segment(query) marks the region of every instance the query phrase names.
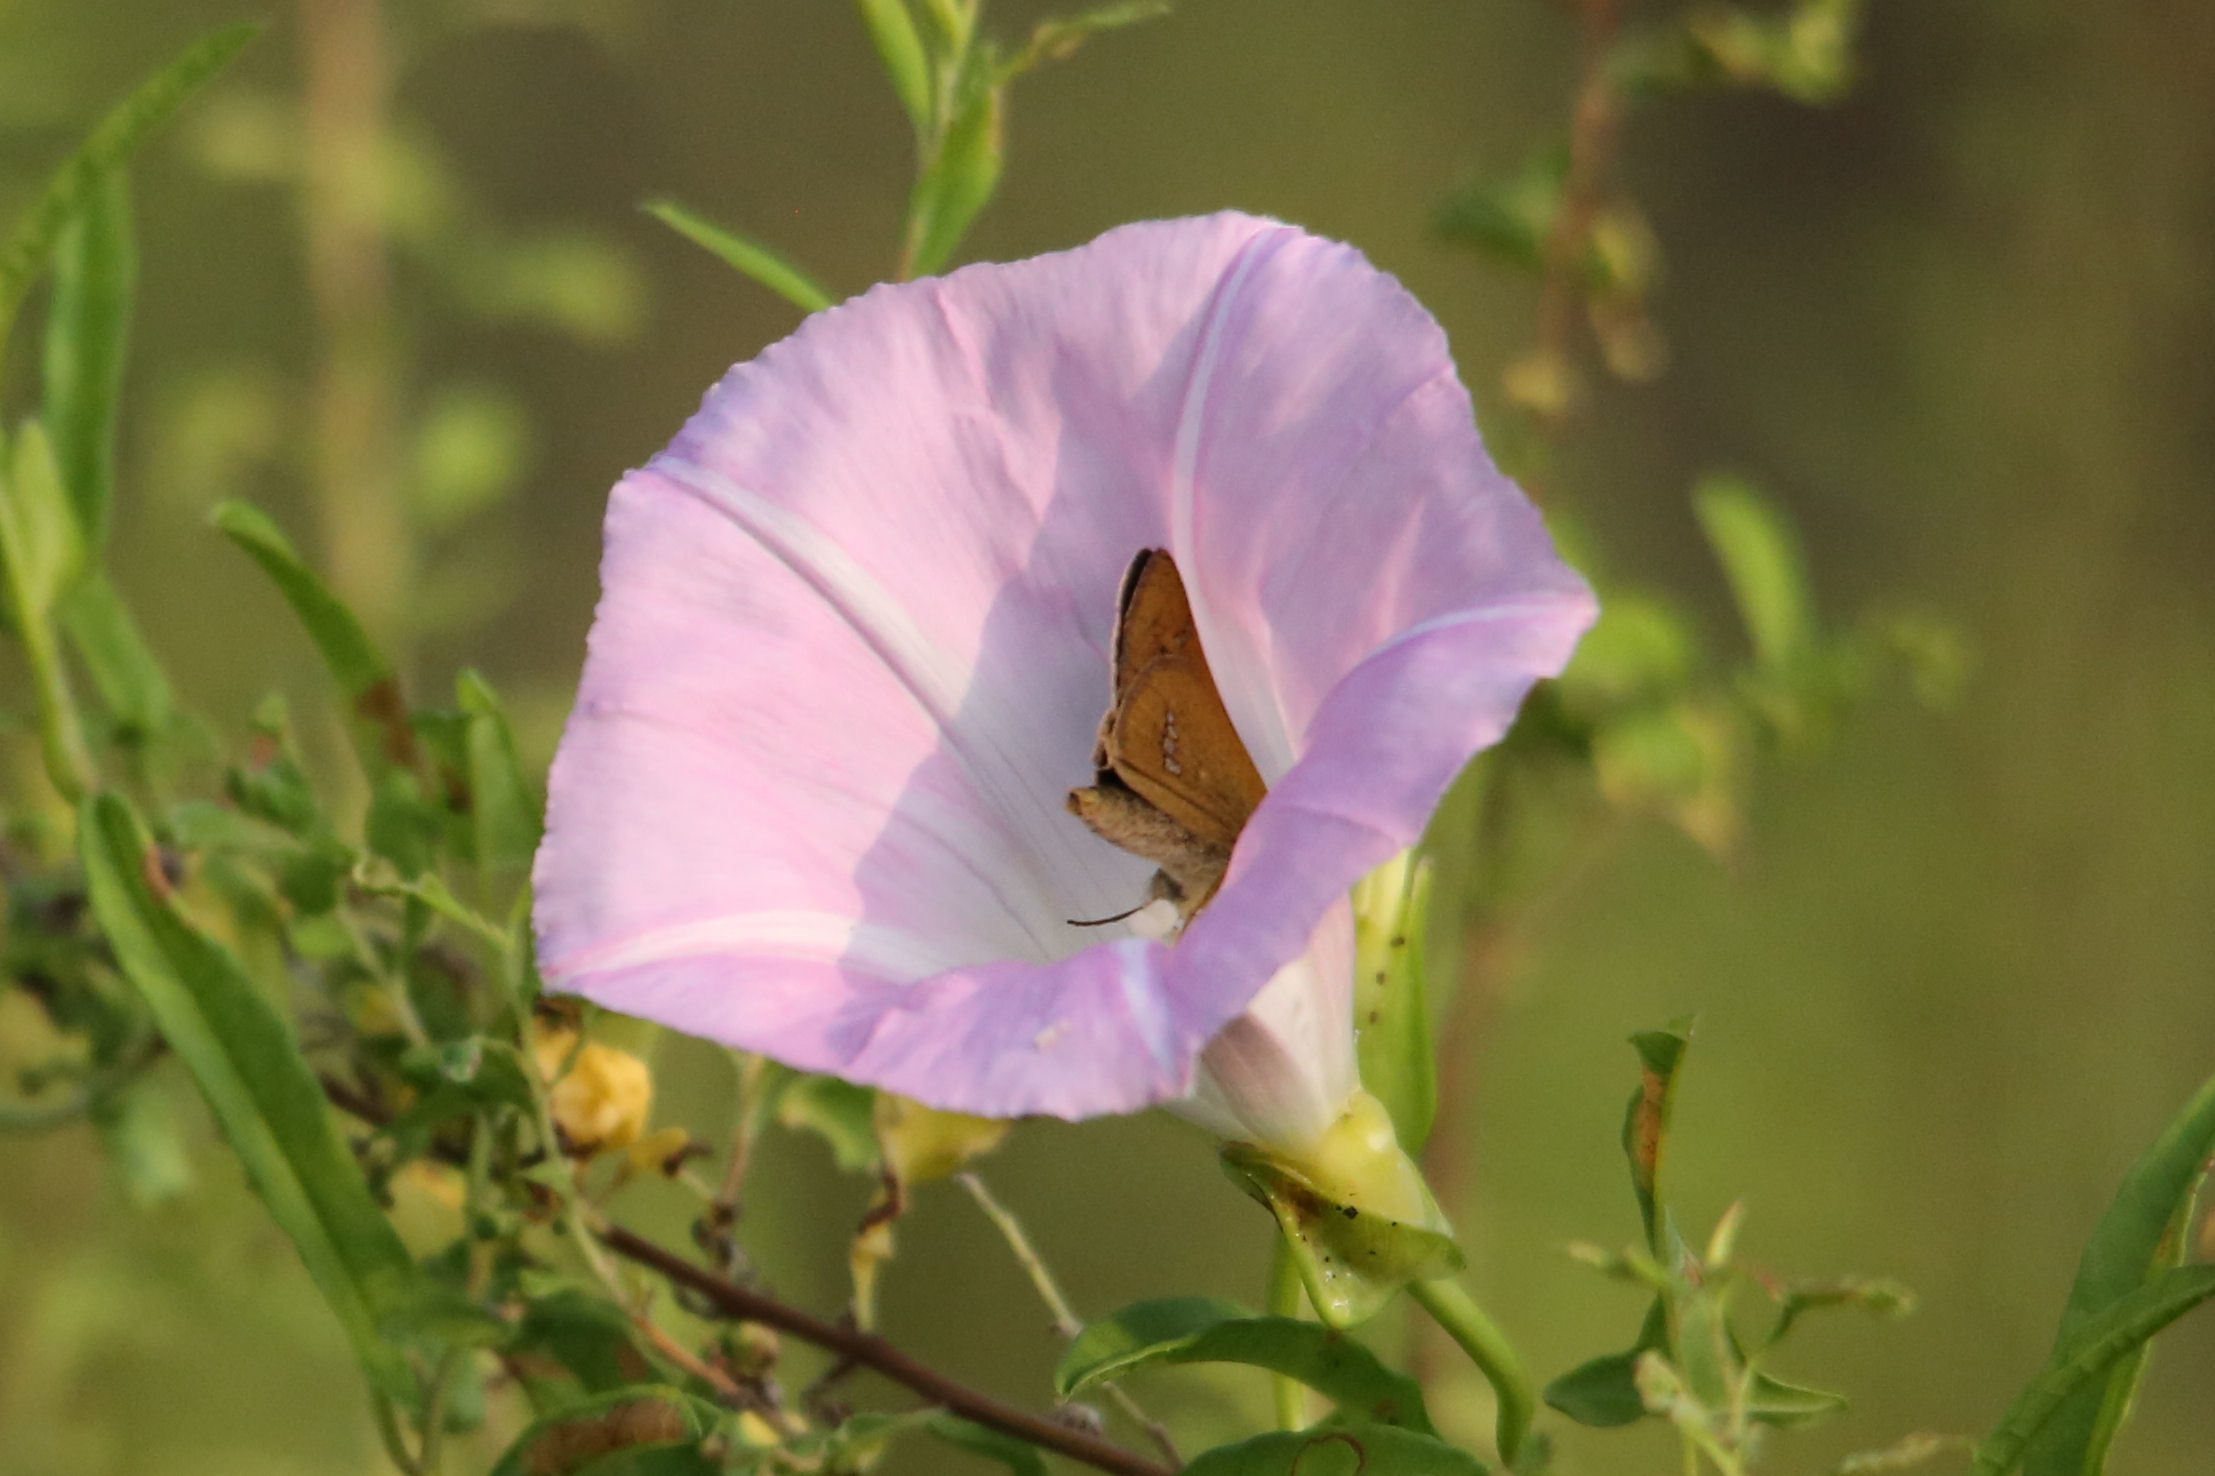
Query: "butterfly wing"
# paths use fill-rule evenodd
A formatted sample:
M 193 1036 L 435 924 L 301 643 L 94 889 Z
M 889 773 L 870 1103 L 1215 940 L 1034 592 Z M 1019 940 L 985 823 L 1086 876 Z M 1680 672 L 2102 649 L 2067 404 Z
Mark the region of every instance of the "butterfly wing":
M 1142 551 L 1126 577 L 1117 631 L 1114 667 L 1114 702 L 1100 737 L 1104 766 L 1202 845 L 1226 854 L 1267 790 L 1223 704 L 1203 652 L 1181 576 L 1165 551 Z

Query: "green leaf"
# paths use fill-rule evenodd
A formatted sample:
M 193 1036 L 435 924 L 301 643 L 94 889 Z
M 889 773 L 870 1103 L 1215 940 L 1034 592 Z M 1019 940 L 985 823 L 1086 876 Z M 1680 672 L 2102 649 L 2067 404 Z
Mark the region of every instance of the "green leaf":
M 845 1172 L 874 1173 L 882 1157 L 874 1124 L 875 1090 L 828 1076 L 800 1075 L 783 1087 L 778 1098 L 776 1117 L 782 1126 L 814 1133 L 830 1147 L 838 1167 Z
M 2129 1172 L 2083 1254 L 2057 1338 L 2057 1355 L 2098 1315 L 2182 1259 L 2192 1208 L 2215 1151 L 2215 1078 L 2206 1083 Z M 2143 1345 L 2121 1359 L 2103 1386 L 2085 1388 L 2070 1397 L 2026 1450 L 2022 1463 L 2027 1476 L 2096 1476 L 2104 1470 L 2111 1444 L 2127 1414 L 2146 1360 Z
M 165 672 L 124 601 L 103 570 L 95 567 L 84 575 L 61 603 L 60 618 L 121 741 L 142 744 L 170 732 L 178 719 L 174 693 Z
M 1808 649 L 1814 636 L 1814 616 L 1804 557 L 1793 526 L 1777 507 L 1741 478 L 1714 474 L 1704 479 L 1693 493 L 1694 510 L 1710 546 L 1721 563 L 1758 661 L 1772 667 L 1788 664 Z
M 1360 1080 L 1386 1107 L 1402 1148 L 1418 1153 L 1429 1135 L 1437 1108 L 1437 1075 L 1428 1000 L 1426 953 L 1432 875 L 1429 865 L 1408 852 L 1379 868 L 1354 889 L 1357 942 L 1355 1020 Z
M 12 615 L 20 632 L 45 625 L 62 597 L 85 568 L 86 550 L 80 525 L 72 507 L 51 440 L 39 421 L 27 421 L 14 436 L 0 503 L 0 559 L 4 559 Z
M 1067 59 L 1094 35 L 1165 16 L 1173 9 L 1167 0 L 1129 0 L 1125 3 L 1108 4 L 1074 16 L 1048 19 L 1037 24 L 1020 52 L 1002 66 L 1002 78 L 1012 78 L 1038 66 Z
M 59 794 L 74 802 L 96 784 L 96 773 L 50 617 L 58 600 L 82 571 L 85 548 L 49 443 L 37 422 L 31 421 L 20 430 L 0 474 L 0 568 L 5 571 L 8 614 L 23 645 L 36 697 L 42 752 L 48 776 Z
M 713 1471 L 713 1466 L 603 1466 L 619 1454 L 633 1458 L 670 1447 L 686 1451 L 713 1432 L 721 1419 L 717 1408 L 676 1388 L 659 1385 L 635 1385 L 603 1393 L 574 1407 L 534 1422 L 511 1446 L 491 1472 L 491 1476 L 579 1476 L 588 1471 L 644 1470 Z
M 925 48 L 904 0 L 856 0 L 891 85 L 909 117 L 918 141 L 927 137 L 933 129 L 930 70 Z
M 1183 1476 L 1485 1476 L 1487 1469 L 1478 1459 L 1433 1437 L 1388 1426 L 1354 1425 L 1305 1431 L 1272 1433 L 1204 1452 L 1184 1468 Z
M 210 521 L 262 568 L 294 611 L 350 705 L 356 744 L 365 767 L 372 775 L 391 767 L 412 768 L 417 760 L 416 744 L 394 670 L 355 616 L 301 558 L 277 525 L 251 504 L 233 501 L 217 506 Z
M 949 263 L 976 218 L 996 190 L 1003 165 L 1003 91 L 994 62 L 982 47 L 969 53 L 957 80 L 951 116 L 911 195 L 903 276 L 928 276 L 938 274 Z
M 1055 1374 L 1055 1391 L 1063 1400 L 1147 1364 L 1234 1363 L 1265 1369 L 1292 1378 L 1326 1395 L 1354 1419 L 1432 1432 L 1419 1384 L 1385 1366 L 1366 1347 L 1319 1324 L 1286 1317 L 1257 1317 L 1230 1303 L 1205 1297 L 1143 1301 L 1088 1324 L 1067 1350 Z
M 2119 1362 L 2136 1354 L 2150 1338 L 2184 1313 L 2215 1296 L 2215 1265 L 2194 1265 L 2167 1270 L 2119 1298 L 2085 1320 L 2045 1368 L 2017 1397 L 1994 1432 L 1978 1447 L 1973 1476 L 2005 1476 L 2023 1461 L 2028 1445 L 2075 1393 L 2086 1388 L 2097 1388 Z
M 1747 1417 L 1752 1421 L 1777 1427 L 1790 1427 L 1808 1423 L 1844 1411 L 1849 1401 L 1840 1394 L 1792 1384 L 1758 1371 L 1753 1374 L 1746 1406 Z
M 814 312 L 830 306 L 835 300 L 827 290 L 772 249 L 751 238 L 706 220 L 686 207 L 672 200 L 658 200 L 641 207 L 649 214 L 724 261 L 728 265 L 807 312 Z
M 1570 664 L 1556 683 L 1563 703 L 1571 712 L 1590 720 L 1635 704 L 1666 700 L 1682 693 L 1689 687 L 1700 657 L 1696 643 L 1683 614 L 1670 604 L 1632 592 L 1612 591 L 1597 621 L 1580 642 Z
M 87 545 L 98 548 L 104 541 L 114 479 L 116 421 L 126 356 L 137 264 L 127 175 L 120 165 L 99 175 L 84 194 L 79 208 L 56 242 L 43 357 L 43 415 L 54 438 L 57 459 Z
M 525 869 L 531 864 L 541 833 L 541 805 L 523 770 L 504 709 L 490 685 L 474 670 L 464 670 L 457 679 L 457 700 L 467 724 L 465 733 L 469 811 L 474 856 L 479 867 L 492 871 Z
M 1036 1448 L 1012 1436 L 937 1410 L 925 1418 L 922 1427 L 941 1440 L 1005 1467 L 1016 1476 L 1048 1476 L 1048 1466 Z
M 406 1250 L 372 1197 L 360 1168 L 334 1128 L 319 1084 L 283 1019 L 254 986 L 228 951 L 192 926 L 173 906 L 144 829 L 125 800 L 105 794 L 88 798 L 79 809 L 80 847 L 93 911 L 123 973 L 145 1000 L 163 1035 L 191 1072 L 260 1195 L 342 1323 L 373 1383 L 388 1396 L 408 1398 L 414 1384 L 401 1350 L 378 1335 L 378 1310 L 416 1274 Z
M 1576 1422 L 1594 1428 L 1612 1428 L 1636 1422 L 1649 1413 L 1635 1379 L 1640 1356 L 1650 1351 L 1666 1349 L 1669 1336 L 1669 1312 L 1666 1297 L 1657 1297 L 1650 1306 L 1635 1343 L 1628 1350 L 1594 1358 L 1550 1382 L 1541 1396 L 1547 1404 Z
M 1647 1414 L 1634 1377 L 1636 1361 L 1647 1349 L 1639 1347 L 1626 1352 L 1604 1355 L 1590 1360 L 1551 1381 L 1542 1393 L 1545 1403 L 1580 1425 L 1595 1428 L 1612 1428 L 1634 1423 Z
M 1540 271 L 1569 170 L 1569 151 L 1565 141 L 1555 139 L 1534 150 L 1515 174 L 1500 179 L 1479 179 L 1467 183 L 1441 203 L 1433 217 L 1433 227 L 1443 239 L 1472 247 L 1511 268 L 1532 273 Z
M 0 347 L 5 347 L 22 300 L 51 257 L 62 234 L 83 209 L 86 199 L 202 86 L 216 75 L 262 28 L 257 22 L 224 27 L 192 45 L 167 67 L 142 84 L 104 119 L 85 143 L 61 166 L 0 248 Z
M 651 1365 L 637 1348 L 634 1325 L 620 1307 L 581 1286 L 566 1285 L 531 1299 L 510 1351 L 516 1355 L 539 1354 L 559 1365 L 588 1394 L 604 1394 L 633 1385 L 651 1375 Z M 524 1379 L 543 1384 L 530 1360 L 520 1359 L 517 1365 Z
M 129 1202 L 139 1210 L 153 1209 L 181 1197 L 193 1187 L 193 1163 L 161 1082 L 142 1078 L 97 1104 L 91 1113 L 109 1163 Z
M 1667 1145 L 1667 1135 L 1679 1073 L 1693 1030 L 1692 1017 L 1685 1017 L 1658 1031 L 1636 1033 L 1630 1038 L 1641 1062 L 1641 1083 L 1628 1104 L 1621 1139 L 1629 1164 L 1650 1251 L 1659 1258 L 1665 1251 L 1666 1214 L 1660 1198 L 1660 1181 Z

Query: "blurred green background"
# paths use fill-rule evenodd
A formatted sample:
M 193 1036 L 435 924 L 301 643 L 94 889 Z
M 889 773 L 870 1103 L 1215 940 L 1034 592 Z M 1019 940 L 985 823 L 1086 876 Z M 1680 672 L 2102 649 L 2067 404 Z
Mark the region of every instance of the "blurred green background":
M 1674 358 L 1657 385 L 1602 389 L 1549 479 L 1614 578 L 1690 598 L 1719 644 L 1736 640 L 1726 594 L 1684 503 L 1693 476 L 1720 463 L 1756 477 L 1799 519 L 1828 610 L 1903 598 L 1946 614 L 1977 657 L 1960 704 L 1938 715 L 1885 688 L 1820 756 L 1763 767 L 1743 857 L 1726 868 L 1661 823 L 1629 826 L 1477 980 L 1484 1027 L 1457 1103 L 1473 1283 L 1545 1376 L 1628 1340 L 1639 1305 L 1560 1254 L 1569 1239 L 1627 1242 L 1635 1222 L 1613 1138 L 1632 1069 L 1624 1034 L 1693 1008 L 1703 1014 L 1673 1164 L 1693 1224 L 1749 1198 L 1748 1256 L 1791 1269 L 1897 1275 L 1924 1298 L 1909 1323 L 1831 1322 L 1806 1333 L 1787 1369 L 1855 1396 L 1852 1415 L 1781 1446 L 1772 1469 L 1808 1472 L 1914 1429 L 1979 1433 L 2045 1353 L 2078 1248 L 2123 1168 L 2215 1062 L 2215 10 L 2188 0 L 1877 3 L 1855 92 L 1824 111 L 1750 94 L 1672 101 L 1630 119 L 1622 166 L 1667 255 L 1655 311 Z M 912 155 L 853 8 L 830 0 L 391 0 L 383 15 L 389 146 L 391 270 L 377 324 L 321 316 L 302 224 L 347 219 L 344 192 L 303 208 L 303 25 L 342 26 L 353 0 L 304 0 L 138 167 L 143 303 L 128 394 L 117 562 L 159 649 L 201 708 L 234 725 L 271 684 L 318 703 L 315 660 L 275 598 L 202 523 L 218 496 L 256 497 L 312 544 L 315 418 L 336 343 L 391 390 L 337 475 L 404 490 L 422 537 L 384 619 L 413 626 L 424 689 L 475 663 L 512 695 L 536 754 L 549 752 L 583 650 L 605 489 L 672 434 L 720 371 L 791 329 L 796 312 L 635 211 L 662 193 L 760 234 L 845 291 L 890 271 Z M 1535 291 L 1430 235 L 1433 205 L 1473 168 L 1507 170 L 1565 118 L 1576 65 L 1573 17 L 1541 0 L 1189 0 L 1169 19 L 1110 36 L 1016 87 L 1007 180 L 966 254 L 1001 259 L 1074 244 L 1121 220 L 1240 206 L 1356 242 L 1443 320 L 1481 406 L 1530 337 Z M 111 1186 L 87 1131 L 0 1144 L 0 1474 L 369 1472 L 381 1468 L 349 1351 L 284 1243 L 211 1142 L 190 1196 L 148 1215 Z M 986 1170 L 1088 1311 L 1170 1292 L 1260 1298 L 1268 1229 L 1191 1132 L 1160 1118 L 1022 1129 Z M 0 213 L 13 211 L 110 98 L 236 8 L 207 0 L 0 0 Z M 964 1375 L 1041 1405 L 1055 1342 L 1027 1287 L 965 1197 L 926 1189 L 883 1293 L 892 1335 Z M 746 1236 L 776 1287 L 824 1309 L 843 1298 L 843 1241 L 866 1196 L 814 1143 L 784 1139 L 758 1173 Z M 2164 1342 L 2117 1472 L 2191 1476 L 2215 1461 L 2215 1318 Z M 1197 1436 L 1263 1408 L 1259 1378 L 1177 1373 L 1138 1387 Z M 663 1116 L 717 1137 L 732 1087 L 716 1052 L 662 1044 Z M 1565 1473 L 1667 1470 L 1671 1444 L 1570 1431 Z M 682 1206 L 646 1188 L 630 1216 L 680 1234 Z M 994 23 L 1014 35 L 1046 6 L 997 4 Z

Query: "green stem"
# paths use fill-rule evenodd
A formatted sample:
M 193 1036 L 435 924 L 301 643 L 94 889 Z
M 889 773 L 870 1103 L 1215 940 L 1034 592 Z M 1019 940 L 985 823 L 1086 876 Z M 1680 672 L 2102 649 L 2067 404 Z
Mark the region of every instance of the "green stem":
M 1501 1460 L 1512 1467 L 1536 1410 L 1526 1368 L 1501 1331 L 1455 1280 L 1411 1282 L 1409 1293 L 1478 1366 L 1493 1388 L 1497 1399 L 1496 1441 Z
M 1296 1317 L 1301 1313 L 1304 1291 L 1296 1264 L 1283 1237 L 1279 1235 L 1275 1240 L 1268 1287 L 1268 1310 L 1273 1316 Z M 1286 1432 L 1304 1429 L 1309 1422 L 1305 1387 L 1298 1381 L 1281 1374 L 1271 1376 L 1273 1400 L 1278 1427 Z

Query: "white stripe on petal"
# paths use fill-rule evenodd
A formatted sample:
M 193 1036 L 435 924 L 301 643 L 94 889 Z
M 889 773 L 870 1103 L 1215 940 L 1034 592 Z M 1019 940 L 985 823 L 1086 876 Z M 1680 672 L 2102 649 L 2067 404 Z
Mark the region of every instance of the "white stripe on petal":
M 1054 895 L 1054 878 L 1089 877 L 1074 849 L 1083 832 L 1072 826 L 1066 836 L 1048 828 L 1063 824 L 1062 793 L 1033 794 L 1025 781 L 1029 769 L 1008 751 L 993 723 L 979 717 L 968 689 L 973 667 L 932 639 L 876 577 L 812 524 L 769 499 L 698 463 L 664 452 L 650 466 L 671 484 L 706 500 L 731 519 L 816 592 L 871 649 L 939 730 L 948 748 L 990 810 L 985 810 L 1030 862 L 1020 878 L 994 876 L 995 884 L 1020 880 L 1027 905 L 1009 908 L 1043 960 L 1070 952 L 1063 920 L 1069 898 Z M 993 858 L 971 856 L 982 872 Z
M 709 955 L 776 956 L 827 962 L 895 984 L 905 984 L 959 967 L 962 963 L 911 934 L 828 912 L 786 910 L 735 914 L 658 929 L 562 960 L 559 972 L 566 977 L 632 968 Z
M 1258 233 L 1244 245 L 1219 286 L 1197 344 L 1176 431 L 1169 515 L 1171 552 L 1182 570 L 1196 570 L 1203 566 L 1196 548 L 1197 472 L 1204 426 L 1226 325 L 1248 279 L 1267 254 L 1265 244 L 1296 238 L 1298 233 L 1281 226 Z M 1293 763 L 1290 727 L 1265 667 L 1245 639 L 1236 639 L 1213 614 L 1203 586 L 1194 590 L 1193 611 L 1202 649 L 1211 653 L 1211 672 L 1240 736 L 1266 782 L 1273 784 Z

